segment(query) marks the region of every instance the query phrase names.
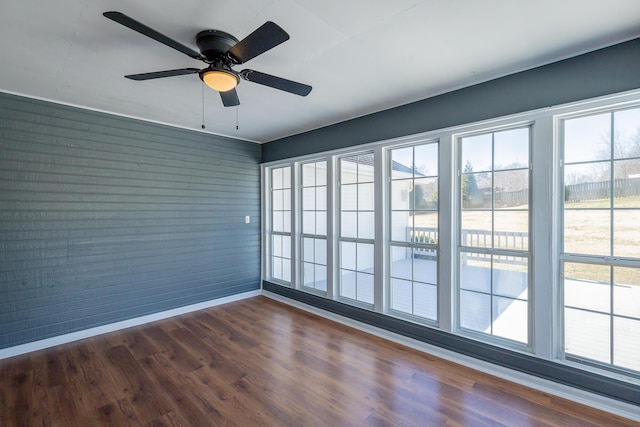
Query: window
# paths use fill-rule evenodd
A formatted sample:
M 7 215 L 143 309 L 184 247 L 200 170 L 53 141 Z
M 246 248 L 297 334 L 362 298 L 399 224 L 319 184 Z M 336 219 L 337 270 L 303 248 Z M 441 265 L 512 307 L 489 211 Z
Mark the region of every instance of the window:
M 271 169 L 271 252 L 271 278 L 278 282 L 291 283 L 291 166 L 276 168 Z
M 374 304 L 374 241 L 375 233 L 374 157 L 373 153 L 367 153 L 339 158 L 339 173 L 340 179 L 338 185 L 339 191 L 340 217 L 339 250 L 340 256 L 339 279 L 339 298 L 360 302 L 370 306 Z
M 561 267 L 564 298 L 564 350 L 567 358 L 594 362 L 612 367 L 640 371 L 640 272 L 640 152 L 640 107 L 565 119 L 562 123 L 563 157 L 563 250 L 561 256 Z
M 519 128 L 460 137 L 460 170 L 459 201 L 460 205 L 459 250 L 459 327 L 463 330 L 478 332 L 525 344 L 529 343 L 529 174 L 529 153 L 530 127 Z
M 318 161 L 320 162 L 305 163 L 301 165 L 301 175 L 302 231 L 301 235 L 302 243 L 302 286 L 323 292 L 327 292 L 327 161 Z
M 389 274 L 389 308 L 391 312 L 415 316 L 435 322 L 437 318 L 438 299 L 437 276 L 438 232 L 438 142 L 424 144 L 390 150 L 389 161 L 390 180 L 389 199 L 390 217 Z

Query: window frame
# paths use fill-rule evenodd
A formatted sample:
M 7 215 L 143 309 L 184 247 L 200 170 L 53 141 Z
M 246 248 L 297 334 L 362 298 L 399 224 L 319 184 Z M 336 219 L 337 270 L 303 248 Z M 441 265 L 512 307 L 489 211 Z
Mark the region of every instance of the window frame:
M 433 327 L 439 327 L 442 302 L 440 295 L 440 242 L 441 238 L 440 205 L 441 184 L 440 171 L 440 150 L 441 142 L 440 138 L 419 138 L 407 143 L 384 146 L 385 181 L 386 205 L 384 211 L 386 216 L 385 227 L 385 233 L 387 237 L 384 241 L 385 265 L 384 287 L 385 313 L 391 316 L 400 318 L 408 321 Z M 393 200 L 392 187 L 394 182 L 393 175 L 393 161 L 392 150 L 412 148 L 415 161 L 415 148 L 426 145 L 436 145 L 438 170 L 436 175 L 431 175 L 427 178 L 436 178 L 438 185 L 438 208 L 434 211 L 438 217 L 438 243 L 414 243 L 407 241 L 400 241 L 394 240 L 392 231 L 393 223 Z M 419 249 L 436 251 L 436 283 L 431 285 L 436 286 L 436 320 L 392 308 L 392 285 L 393 275 L 391 251 L 393 247 L 404 247 L 412 250 Z M 411 179 L 413 184 L 416 179 L 414 173 Z M 412 212 L 416 211 L 415 206 L 408 211 Z M 414 302 L 412 296 L 412 307 Z M 414 280 L 412 280 L 412 288 Z
M 554 122 L 556 131 L 558 180 L 556 189 L 558 209 L 557 224 L 558 224 L 557 241 L 558 252 L 556 258 L 558 272 L 557 281 L 558 285 L 559 337 L 558 359 L 575 366 L 579 366 L 599 373 L 608 372 L 626 377 L 640 379 L 640 370 L 636 371 L 614 364 L 614 319 L 618 317 L 636 320 L 640 319 L 614 314 L 614 269 L 618 267 L 636 268 L 640 269 L 640 256 L 635 258 L 615 255 L 614 214 L 616 210 L 615 203 L 615 194 L 611 187 L 608 191 L 609 199 L 608 207 L 598 209 L 609 213 L 609 231 L 608 242 L 610 250 L 608 255 L 566 252 L 564 246 L 565 214 L 565 170 L 567 166 L 596 163 L 606 163 L 613 167 L 614 162 L 629 159 L 640 161 L 640 156 L 619 158 L 615 156 L 613 143 L 609 140 L 611 150 L 607 159 L 592 160 L 572 162 L 565 162 L 565 124 L 567 120 L 585 118 L 602 114 L 610 115 L 610 137 L 614 138 L 615 128 L 613 116 L 617 112 L 633 109 L 640 109 L 640 98 L 635 100 L 617 103 L 601 103 L 593 108 L 578 110 L 571 110 L 554 116 Z M 609 313 L 596 312 L 609 317 L 609 363 L 570 353 L 566 349 L 567 330 L 565 311 L 567 307 L 565 299 L 565 265 L 570 263 L 610 267 Z M 611 167 L 609 179 L 611 183 L 615 176 L 615 168 Z M 575 310 L 590 311 L 579 307 L 568 307 Z
M 294 179 L 293 169 L 290 164 L 282 164 L 276 166 L 270 167 L 267 180 L 265 180 L 268 184 L 268 202 L 265 209 L 267 214 L 266 216 L 268 223 L 268 238 L 264 240 L 268 241 L 268 248 L 265 248 L 266 273 L 270 281 L 288 287 L 295 287 L 296 282 L 294 273 L 295 269 L 294 264 L 295 253 L 294 248 L 294 223 L 293 219 L 294 211 L 294 201 L 293 197 L 294 189 L 293 183 Z M 288 189 L 290 193 L 289 212 L 290 232 L 280 231 L 273 230 L 273 214 L 274 210 L 273 201 L 273 171 L 280 168 L 289 168 L 290 172 L 289 179 L 289 187 L 283 187 L 282 190 Z M 273 259 L 275 256 L 273 253 L 273 240 L 274 236 L 280 236 L 282 239 L 289 238 L 290 256 L 289 260 L 290 264 L 290 281 L 274 277 L 273 266 Z
M 377 239 L 376 221 L 378 217 L 376 206 L 379 203 L 380 193 L 375 191 L 378 183 L 376 177 L 376 150 L 360 150 L 354 151 L 341 155 L 335 157 L 335 199 L 334 203 L 335 209 L 335 221 L 334 228 L 336 261 L 334 275 L 336 277 L 334 291 L 335 299 L 341 302 L 370 310 L 374 310 L 378 301 L 376 289 L 376 282 L 380 279 L 376 271 L 374 262 L 372 275 L 373 285 L 373 302 L 371 303 L 357 299 L 357 275 L 359 272 L 357 264 L 357 250 L 358 244 L 371 245 L 374 259 L 376 259 L 375 254 L 378 246 Z M 360 182 L 358 178 L 360 163 L 357 163 L 356 182 L 346 183 L 341 183 L 342 169 L 342 160 L 351 157 L 358 157 L 364 155 L 370 155 L 372 159 L 373 176 L 371 181 L 363 182 L 366 184 L 372 184 L 374 189 L 374 208 L 373 212 L 374 218 L 373 238 L 361 238 L 356 231 L 356 237 L 350 237 L 342 236 L 342 189 L 342 185 L 354 185 L 358 186 Z M 356 250 L 356 270 L 347 269 L 356 273 L 356 298 L 352 298 L 342 295 L 342 242 L 355 244 Z M 356 218 L 360 211 L 358 204 L 360 199 L 356 199 Z M 358 219 L 356 227 L 359 223 L 359 217 Z
M 456 204 L 455 239 L 455 254 L 453 261 L 456 270 L 455 291 L 455 299 L 456 303 L 454 308 L 456 331 L 461 335 L 500 346 L 530 353 L 534 352 L 534 332 L 536 328 L 535 303 L 534 263 L 535 235 L 532 212 L 534 189 L 534 155 L 533 148 L 535 119 L 488 126 L 478 126 L 467 132 L 454 134 L 455 148 L 456 176 L 455 185 Z M 486 333 L 463 327 L 461 317 L 461 256 L 463 252 L 490 256 L 491 272 L 491 289 L 489 293 L 482 293 L 490 296 L 491 312 L 491 329 L 493 329 L 493 302 L 494 296 L 501 296 L 493 293 L 493 256 L 513 256 L 527 259 L 527 339 L 525 343 L 490 333 Z M 461 242 L 462 230 L 462 179 L 464 175 L 464 165 L 462 165 L 462 139 L 470 137 L 478 136 L 492 134 L 491 170 L 473 173 L 491 173 L 492 192 L 491 203 L 491 208 L 481 210 L 491 212 L 492 240 L 491 247 L 483 247 L 463 246 Z M 513 170 L 528 170 L 528 194 L 527 225 L 528 242 L 526 250 L 515 250 L 496 247 L 493 241 L 495 229 L 495 223 L 494 212 L 501 211 L 495 207 L 495 190 L 493 175 L 497 172 L 508 171 Z M 528 164 L 526 168 L 504 169 L 495 169 L 495 144 L 494 135 L 500 132 L 528 128 Z
M 299 248 L 298 267 L 300 277 L 298 283 L 301 290 L 321 296 L 326 297 L 329 295 L 329 289 L 331 285 L 329 266 L 329 245 L 330 237 L 328 233 L 329 213 L 329 187 L 331 182 L 329 174 L 330 170 L 329 165 L 329 159 L 322 158 L 320 159 L 311 159 L 296 163 L 296 168 L 299 175 L 299 187 L 298 196 L 299 200 L 297 212 L 298 216 L 299 232 L 296 234 Z M 305 188 L 312 188 L 316 189 L 321 186 L 317 185 L 317 180 L 314 186 L 304 186 L 303 169 L 305 165 L 314 164 L 317 169 L 317 163 L 324 163 L 326 168 L 324 185 L 325 189 L 325 198 L 326 216 L 325 225 L 326 235 L 310 234 L 304 232 L 304 200 L 303 193 Z M 304 276 L 304 266 L 305 262 L 304 253 L 304 238 L 317 239 L 324 239 L 326 251 L 325 256 L 326 263 L 324 266 L 326 270 L 326 291 L 312 287 L 306 286 Z M 315 263 L 315 255 L 313 265 L 322 265 Z M 315 208 L 313 212 L 319 212 Z M 317 179 L 317 173 L 315 178 Z

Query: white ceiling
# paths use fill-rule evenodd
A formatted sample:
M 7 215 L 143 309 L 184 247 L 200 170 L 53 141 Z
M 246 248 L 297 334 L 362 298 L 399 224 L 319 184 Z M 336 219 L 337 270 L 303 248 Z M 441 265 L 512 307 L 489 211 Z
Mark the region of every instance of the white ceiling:
M 187 67 L 204 68 L 204 64 L 101 16 L 104 11 L 117 10 L 196 50 L 194 35 L 204 29 L 221 29 L 241 39 L 268 20 L 276 22 L 290 34 L 290 40 L 241 66 L 312 85 L 314 90 L 305 98 L 244 81 L 237 87 L 241 106 L 224 108 L 217 93 L 207 88 L 204 92 L 204 121 L 207 132 L 260 142 L 265 142 L 417 100 L 624 41 L 640 36 L 640 0 L 227 0 L 110 0 L 4 0 L 0 6 L 0 90 L 200 130 L 203 119 L 202 84 L 196 74 L 141 82 L 124 79 L 123 75 Z

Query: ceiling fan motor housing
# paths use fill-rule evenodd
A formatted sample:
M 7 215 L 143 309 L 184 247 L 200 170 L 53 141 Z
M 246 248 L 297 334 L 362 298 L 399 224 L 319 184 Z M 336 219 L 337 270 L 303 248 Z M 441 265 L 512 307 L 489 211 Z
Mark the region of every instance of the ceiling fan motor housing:
M 199 32 L 196 36 L 196 43 L 202 55 L 211 63 L 220 62 L 228 50 L 237 44 L 239 40 L 233 36 L 225 32 L 217 30 L 206 30 Z

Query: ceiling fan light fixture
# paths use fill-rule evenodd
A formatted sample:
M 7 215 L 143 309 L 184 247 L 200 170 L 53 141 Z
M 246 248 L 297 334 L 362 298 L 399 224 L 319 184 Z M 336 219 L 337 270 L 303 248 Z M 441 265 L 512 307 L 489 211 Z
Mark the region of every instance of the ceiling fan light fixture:
M 215 90 L 219 92 L 226 92 L 235 88 L 239 82 L 238 77 L 234 74 L 228 71 L 219 69 L 208 69 L 201 73 L 201 78 L 206 85 Z

